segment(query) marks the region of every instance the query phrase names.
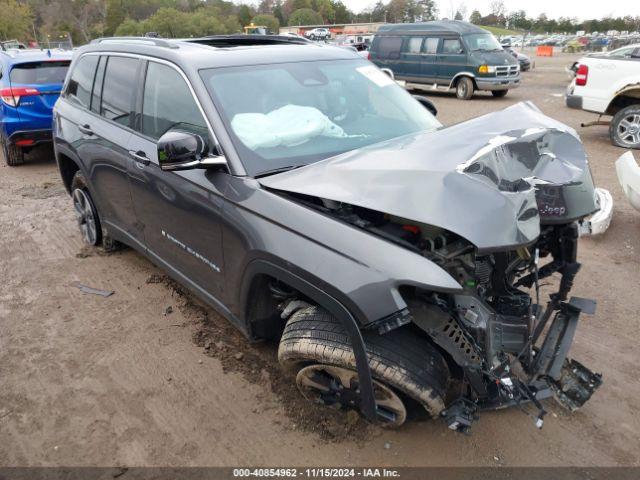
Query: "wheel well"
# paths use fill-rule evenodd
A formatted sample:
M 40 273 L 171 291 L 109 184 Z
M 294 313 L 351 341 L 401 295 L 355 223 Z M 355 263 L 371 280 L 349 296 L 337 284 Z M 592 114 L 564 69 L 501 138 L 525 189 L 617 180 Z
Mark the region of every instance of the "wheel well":
M 478 90 L 476 89 L 478 88 L 476 83 L 475 78 L 469 75 L 462 74 L 453 79 L 452 84 L 452 88 L 456 88 L 459 81 L 463 78 L 469 78 L 472 82 L 474 90 Z
M 614 98 L 609 105 L 605 113 L 608 115 L 615 115 L 619 111 L 631 105 L 637 104 L 640 105 L 640 88 L 636 89 L 628 90 Z
M 71 185 L 73 178 L 75 174 L 79 169 L 77 163 L 70 158 L 62 154 L 58 154 L 58 164 L 61 176 L 65 187 L 68 193 L 71 193 Z
M 268 339 L 275 340 L 280 338 L 285 325 L 286 321 L 280 317 L 279 305 L 285 298 L 278 298 L 280 292 L 284 295 L 294 296 L 300 298 L 304 297 L 289 286 L 267 274 L 258 274 L 252 280 L 246 302 L 245 309 L 245 317 L 249 335 L 253 339 Z

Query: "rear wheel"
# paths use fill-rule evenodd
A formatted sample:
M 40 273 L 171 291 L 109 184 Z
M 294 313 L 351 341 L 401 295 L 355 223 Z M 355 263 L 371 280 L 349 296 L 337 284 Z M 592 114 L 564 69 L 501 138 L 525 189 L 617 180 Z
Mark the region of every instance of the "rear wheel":
M 291 316 L 285 328 L 279 345 L 278 358 L 281 364 L 297 370 L 296 383 L 304 397 L 317 403 L 343 408 L 359 408 L 360 394 L 354 354 L 349 337 L 338 320 L 320 307 L 311 306 L 299 310 Z M 399 427 L 407 417 L 406 401 L 407 397 L 423 406 L 431 416 L 437 416 L 444 408 L 444 398 L 449 376 L 449 371 L 443 358 L 429 341 L 404 327 L 380 336 L 375 332 L 362 332 L 374 381 L 374 394 L 378 408 L 378 417 L 382 424 L 391 427 Z
M 493 90 L 492 93 L 493 96 L 499 98 L 507 96 L 508 90 Z
M 3 153 L 5 161 L 8 166 L 15 166 L 20 165 L 24 163 L 24 153 L 22 149 L 13 145 L 8 144 L 4 140 L 2 144 L 3 149 Z
M 98 213 L 88 189 L 86 180 L 82 172 L 78 171 L 73 178 L 71 186 L 71 193 L 77 221 L 84 241 L 87 245 L 96 246 L 100 244 L 102 239 L 101 227 Z
M 472 80 L 468 77 L 461 77 L 456 84 L 456 98 L 464 100 L 468 100 L 472 98 L 474 91 L 474 85 Z
M 609 131 L 611 140 L 614 145 L 626 148 L 640 149 L 640 105 L 631 105 L 617 112 L 610 124 Z

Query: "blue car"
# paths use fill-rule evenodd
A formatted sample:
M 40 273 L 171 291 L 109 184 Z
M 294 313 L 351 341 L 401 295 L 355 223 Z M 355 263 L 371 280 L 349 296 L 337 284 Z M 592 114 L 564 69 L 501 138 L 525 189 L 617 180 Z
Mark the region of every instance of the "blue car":
M 24 154 L 35 146 L 52 141 L 52 109 L 59 96 L 72 56 L 72 52 L 41 50 L 14 50 L 0 51 L 0 141 L 6 163 L 11 167 L 24 163 Z

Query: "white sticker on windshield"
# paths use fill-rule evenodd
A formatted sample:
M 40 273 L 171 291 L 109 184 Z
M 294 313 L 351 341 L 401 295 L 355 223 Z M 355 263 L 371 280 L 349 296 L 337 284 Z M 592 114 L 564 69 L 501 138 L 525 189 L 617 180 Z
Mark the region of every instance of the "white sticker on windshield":
M 356 68 L 358 72 L 377 85 L 383 87 L 393 84 L 394 80 L 392 79 L 386 74 L 373 65 Z

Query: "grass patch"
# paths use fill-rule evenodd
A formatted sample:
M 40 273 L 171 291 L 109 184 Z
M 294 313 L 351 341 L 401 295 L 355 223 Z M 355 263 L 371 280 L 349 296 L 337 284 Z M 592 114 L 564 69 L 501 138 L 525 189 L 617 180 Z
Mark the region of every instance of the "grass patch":
M 481 28 L 489 31 L 495 35 L 499 36 L 504 35 L 522 35 L 521 31 L 507 29 L 499 27 L 487 26 L 483 26 L 477 25 Z

